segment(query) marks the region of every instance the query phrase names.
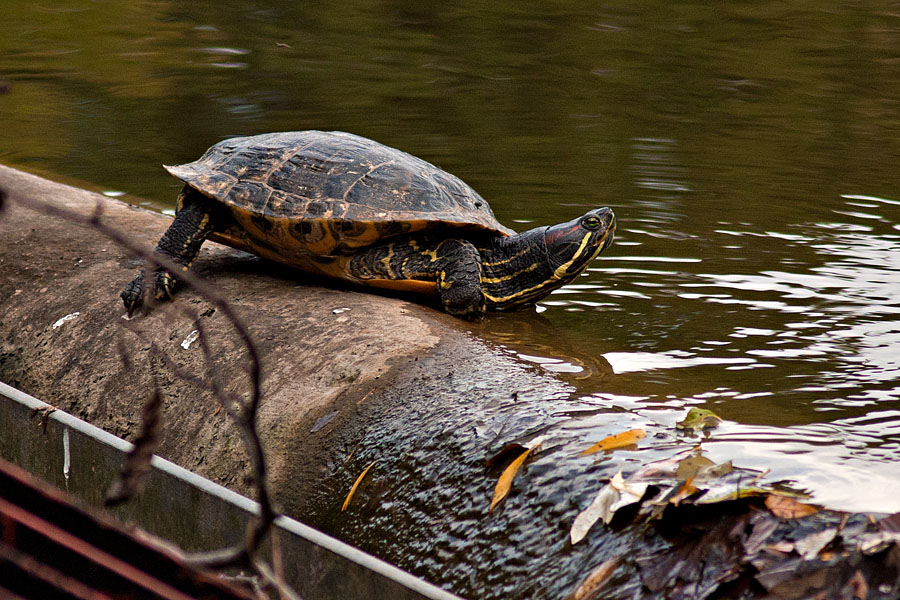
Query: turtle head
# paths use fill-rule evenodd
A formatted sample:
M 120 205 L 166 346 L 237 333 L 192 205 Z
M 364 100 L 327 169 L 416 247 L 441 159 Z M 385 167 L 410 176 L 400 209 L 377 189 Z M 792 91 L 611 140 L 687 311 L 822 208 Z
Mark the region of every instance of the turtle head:
M 615 216 L 611 209 L 605 207 L 592 210 L 580 217 L 568 222 L 548 227 L 544 230 L 544 239 L 548 260 L 552 269 L 552 279 L 563 283 L 568 283 L 584 270 L 591 261 L 612 243 L 615 227 Z
M 504 310 L 539 300 L 558 288 L 572 281 L 601 252 L 612 243 L 615 226 L 615 216 L 609 208 L 599 208 L 571 221 L 553 226 L 536 228 L 510 237 L 499 239 L 493 253 L 482 252 L 482 283 L 488 306 L 496 310 Z

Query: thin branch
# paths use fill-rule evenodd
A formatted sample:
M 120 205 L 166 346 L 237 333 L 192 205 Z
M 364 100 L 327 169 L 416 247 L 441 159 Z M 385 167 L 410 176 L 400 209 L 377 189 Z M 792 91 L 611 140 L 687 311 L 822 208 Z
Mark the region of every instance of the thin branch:
M 142 426 L 141 431 L 127 457 L 126 462 L 118 477 L 109 490 L 105 499 L 105 506 L 114 506 L 132 499 L 140 488 L 140 484 L 145 475 L 150 471 L 152 457 L 158 444 L 158 431 L 162 415 L 162 394 L 158 386 L 154 385 L 154 389 L 151 398 L 142 407 Z
M 163 361 L 165 365 L 179 377 L 213 393 L 229 415 L 238 425 L 252 464 L 260 507 L 260 515 L 248 534 L 247 553 L 252 556 L 270 529 L 278 514 L 274 509 L 268 482 L 268 471 L 262 441 L 255 426 L 258 404 L 245 405 L 238 399 L 232 397 L 221 387 L 205 328 L 197 314 L 186 308 L 180 308 L 183 314 L 194 319 L 194 325 L 198 333 L 197 339 L 200 344 L 207 364 L 211 372 L 208 378 L 199 378 L 181 369 L 169 355 L 137 329 L 130 327 L 128 328 L 150 345 L 150 352 Z M 246 559 L 242 553 L 235 549 L 229 553 L 233 565 Z M 206 566 L 219 566 L 224 559 L 218 554 L 208 559 L 214 563 Z M 193 562 L 203 564 L 202 556 L 192 557 Z M 242 410 L 235 410 L 235 406 L 241 406 Z
M 142 258 L 149 264 L 178 274 L 179 281 L 191 288 L 208 300 L 225 315 L 232 324 L 247 349 L 250 362 L 248 374 L 251 380 L 251 398 L 248 407 L 252 415 L 256 413 L 261 399 L 261 364 L 257 348 L 243 321 L 238 317 L 229 303 L 210 285 L 189 271 L 182 270 L 182 266 L 166 258 L 146 249 L 114 228 L 105 224 L 100 220 L 103 213 L 103 202 L 98 200 L 94 212 L 87 217 L 75 212 L 39 200 L 18 198 L 18 202 L 47 214 L 65 219 L 71 222 L 95 228 L 100 232 L 130 252 Z
M 272 571 L 266 563 L 256 561 L 253 566 L 256 571 L 269 583 L 276 588 L 283 598 L 290 600 L 302 600 L 302 598 L 298 595 L 279 578 Z
M 226 300 L 210 285 L 172 261 L 134 242 L 118 230 L 102 222 L 104 204 L 99 199 L 90 217 L 39 200 L 16 198 L 17 202 L 42 213 L 95 229 L 144 261 L 146 270 L 161 268 L 178 275 L 179 282 L 191 288 L 221 311 L 234 328 L 247 351 L 249 364 L 246 370 L 250 380 L 250 394 L 248 403 L 227 393 L 223 388 L 203 324 L 197 314 L 182 306 L 175 307 L 192 320 L 197 331 L 210 377 L 206 378 L 197 377 L 180 368 L 168 354 L 154 342 L 150 341 L 151 354 L 160 358 L 178 377 L 215 395 L 239 429 L 251 460 L 260 512 L 259 517 L 249 522 L 244 545 L 189 557 L 189 562 L 202 567 L 222 567 L 246 564 L 274 585 L 285 598 L 299 599 L 257 556 L 258 549 L 279 514 L 274 508 L 268 482 L 268 468 L 262 443 L 256 425 L 262 395 L 261 380 L 261 362 L 258 350 L 246 326 Z M 110 491 L 120 491 L 137 486 L 141 473 L 147 470 L 156 440 L 162 401 L 161 393 L 157 388 L 151 400 L 144 409 L 143 430 L 120 478 Z M 132 364 L 124 341 L 120 336 L 118 346 L 126 369 L 130 369 Z M 123 327 L 146 342 L 148 337 L 127 321 Z M 6 207 L 7 194 L 0 188 L 0 212 Z

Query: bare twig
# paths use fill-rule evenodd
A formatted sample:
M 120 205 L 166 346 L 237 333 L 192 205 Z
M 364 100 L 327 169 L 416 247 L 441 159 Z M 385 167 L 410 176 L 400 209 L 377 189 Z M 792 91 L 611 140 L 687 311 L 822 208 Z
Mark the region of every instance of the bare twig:
M 163 401 L 162 394 L 159 387 L 155 386 L 151 398 L 142 406 L 142 428 L 120 474 L 107 493 L 105 504 L 109 506 L 117 505 L 132 499 L 137 492 L 144 475 L 150 471 L 152 456 L 158 444 L 158 431 L 161 421 Z
M 263 578 L 278 590 L 282 597 L 288 600 L 303 600 L 290 588 L 284 584 L 283 580 L 275 575 L 266 563 L 258 561 L 254 563 L 254 568 L 259 574 Z
M 93 214 L 87 217 L 72 211 L 64 209 L 49 203 L 32 199 L 16 199 L 20 203 L 50 215 L 65 219 L 74 223 L 93 227 L 133 254 L 137 255 L 156 268 L 160 267 L 170 272 L 177 273 L 179 281 L 191 288 L 211 302 L 231 322 L 248 352 L 249 364 L 248 374 L 251 380 L 251 397 L 247 407 L 249 413 L 255 415 L 261 399 L 261 365 L 257 348 L 243 321 L 238 317 L 229 303 L 210 285 L 189 271 L 184 271 L 180 265 L 137 244 L 116 229 L 105 224 L 100 220 L 104 210 L 102 201 L 98 201 Z
M 102 222 L 103 202 L 98 201 L 92 214 L 88 217 L 40 200 L 16 198 L 17 202 L 43 213 L 95 229 L 144 261 L 146 270 L 160 268 L 178 274 L 179 282 L 203 296 L 224 315 L 234 328 L 248 355 L 249 398 L 245 401 L 238 396 L 227 393 L 223 388 L 202 322 L 197 314 L 181 306 L 176 308 L 194 322 L 209 371 L 209 377 L 198 377 L 180 368 L 162 348 L 150 341 L 151 355 L 159 357 L 179 378 L 210 392 L 215 396 L 238 427 L 250 458 L 260 515 L 248 525 L 244 545 L 187 557 L 193 564 L 208 568 L 247 565 L 278 588 L 283 597 L 298 598 L 257 556 L 259 547 L 271 528 L 279 513 L 275 510 L 268 483 L 268 469 L 262 442 L 255 425 L 261 401 L 261 363 L 258 350 L 246 326 L 226 300 L 210 285 L 172 261 L 134 242 L 117 229 Z M 162 402 L 161 392 L 157 389 L 144 411 L 144 423 L 142 432 L 119 480 L 110 492 L 115 498 L 137 487 L 141 474 L 147 471 L 154 446 Z M 120 338 L 119 347 L 126 370 L 132 367 L 125 342 Z M 148 338 L 129 322 L 125 322 L 124 328 L 147 342 Z M 4 209 L 8 196 L 0 189 L 0 212 Z

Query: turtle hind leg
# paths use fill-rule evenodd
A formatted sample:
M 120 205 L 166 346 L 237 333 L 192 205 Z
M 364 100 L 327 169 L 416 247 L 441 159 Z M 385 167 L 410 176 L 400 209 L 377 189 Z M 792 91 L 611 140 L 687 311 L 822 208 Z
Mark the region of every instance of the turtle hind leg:
M 449 239 L 436 242 L 420 239 L 403 239 L 371 247 L 353 256 L 348 265 L 349 275 L 357 280 L 409 280 L 433 283 L 444 310 L 454 316 L 470 319 L 478 319 L 484 316 L 486 305 L 481 279 L 481 257 L 474 245 L 468 241 L 460 239 Z M 395 289 L 404 289 L 402 284 Z
M 215 230 L 211 202 L 203 195 L 186 189 L 179 198 L 177 215 L 158 243 L 154 253 L 179 265 L 182 271 L 186 271 L 197 257 L 204 241 Z M 172 298 L 177 284 L 177 276 L 161 266 L 154 266 L 150 272 L 146 267 L 125 287 L 120 295 L 122 299 L 129 316 L 139 307 L 147 304 L 146 299 L 161 300 Z

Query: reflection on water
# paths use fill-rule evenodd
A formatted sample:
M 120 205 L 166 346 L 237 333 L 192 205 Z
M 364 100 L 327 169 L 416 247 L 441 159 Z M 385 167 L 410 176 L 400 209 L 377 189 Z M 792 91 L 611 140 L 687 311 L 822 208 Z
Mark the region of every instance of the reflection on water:
M 646 371 L 657 369 L 668 369 L 681 368 L 702 365 L 742 365 L 755 362 L 750 359 L 740 358 L 718 358 L 697 356 L 685 351 L 674 351 L 666 353 L 608 353 L 603 356 L 610 362 L 615 373 L 624 373 Z
M 771 260 L 755 263 L 768 268 L 746 269 L 754 257 L 748 256 L 731 271 L 722 260 L 681 259 L 677 261 L 609 255 L 591 269 L 588 283 L 554 296 L 547 305 L 582 310 L 585 304 L 567 297 L 592 292 L 604 306 L 612 293 L 617 297 L 614 317 L 638 323 L 660 309 L 673 316 L 651 345 L 631 332 L 641 350 L 604 352 L 615 374 L 628 375 L 626 384 L 615 383 L 623 377 L 608 379 L 610 393 L 594 393 L 595 398 L 625 407 L 617 399 L 624 390 L 641 395 L 641 405 L 675 407 L 706 403 L 719 412 L 746 423 L 711 438 L 717 451 L 770 467 L 772 473 L 797 480 L 821 501 L 849 509 L 900 510 L 900 484 L 892 472 L 900 456 L 900 414 L 876 408 L 900 402 L 900 246 L 896 201 L 869 196 L 847 195 L 833 204 L 831 221 L 802 221 L 780 224 L 781 233 L 744 227 L 715 228 L 710 236 L 720 249 L 735 243 L 749 255 L 761 239 Z M 840 482 L 851 482 L 879 492 L 860 496 Z M 651 238 L 632 230 L 633 240 L 651 245 Z M 633 268 L 637 261 L 651 268 Z M 697 374 L 681 373 L 689 366 Z
M 564 376 L 600 403 L 635 410 L 706 405 L 741 424 L 711 438 L 717 452 L 737 456 L 778 476 L 795 480 L 819 501 L 852 510 L 900 510 L 900 482 L 890 473 L 900 459 L 900 419 L 895 411 L 878 410 L 900 399 L 900 201 L 868 195 L 836 194 L 823 218 L 806 219 L 805 211 L 782 223 L 708 220 L 690 234 L 678 232 L 677 202 L 644 202 L 642 227 L 622 226 L 625 243 L 601 258 L 579 280 L 542 302 L 541 318 L 553 328 L 540 335 L 520 327 L 490 338 L 516 350 L 519 356 Z M 610 367 L 593 374 L 577 356 L 601 356 Z M 649 251 L 662 241 L 681 240 L 662 255 Z M 861 495 L 841 483 L 850 481 L 879 492 Z M 500 330 L 499 320 L 484 326 L 485 331 Z M 543 351 L 538 357 L 526 348 L 530 343 Z M 552 330 L 565 331 L 565 343 Z M 659 186 L 652 189 L 672 191 L 673 186 Z

